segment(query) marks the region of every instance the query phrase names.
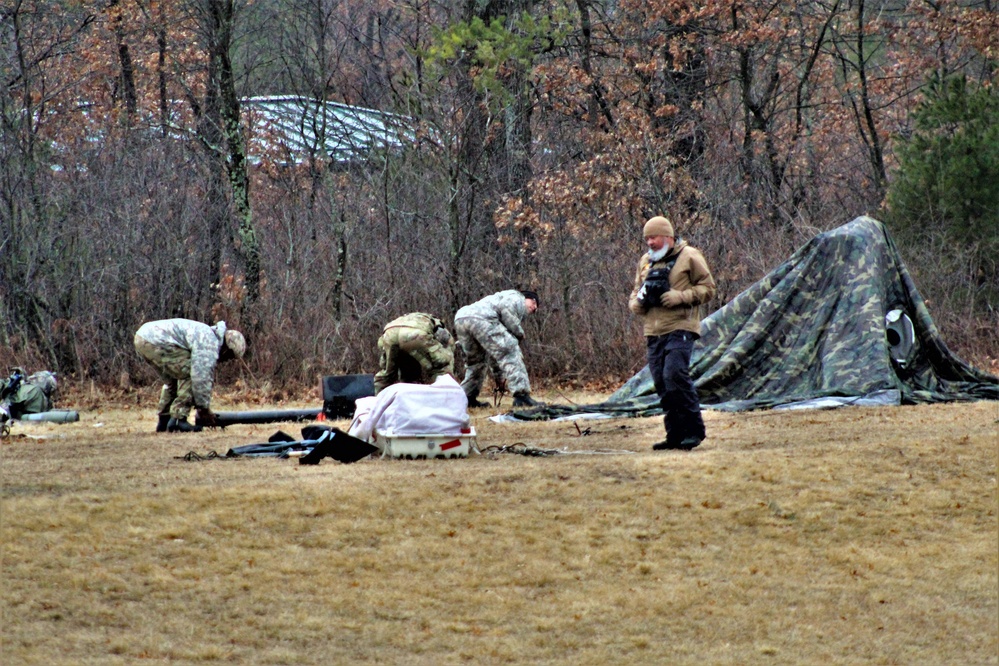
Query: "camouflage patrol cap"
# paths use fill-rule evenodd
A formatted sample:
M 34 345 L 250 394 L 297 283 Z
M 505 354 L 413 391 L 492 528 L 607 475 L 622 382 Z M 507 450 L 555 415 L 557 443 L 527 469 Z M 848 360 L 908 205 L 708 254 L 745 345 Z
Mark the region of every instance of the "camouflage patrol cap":
M 226 345 L 233 353 L 238 358 L 242 358 L 245 352 L 246 346 L 245 338 L 239 331 L 230 329 L 224 335 L 224 341 Z
M 649 219 L 644 225 L 643 234 L 646 238 L 654 236 L 674 237 L 674 232 L 672 224 L 668 218 L 661 216 L 656 216 Z

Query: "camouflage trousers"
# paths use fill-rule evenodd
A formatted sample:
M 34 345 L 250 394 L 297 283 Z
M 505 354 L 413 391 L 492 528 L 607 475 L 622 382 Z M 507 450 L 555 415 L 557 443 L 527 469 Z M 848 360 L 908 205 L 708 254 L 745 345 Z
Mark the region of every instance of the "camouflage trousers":
M 453 374 L 453 352 L 442 344 L 430 333 L 424 330 L 402 326 L 387 329 L 377 342 L 380 354 L 379 359 L 379 370 L 374 377 L 374 388 L 376 394 L 388 386 L 398 382 L 426 384 L 431 384 L 439 377 L 446 374 Z
M 479 394 L 488 369 L 497 383 L 505 381 L 506 387 L 511 393 L 530 392 L 530 384 L 525 364 L 518 340 L 503 325 L 479 318 L 463 318 L 455 322 L 455 330 L 464 355 L 466 369 L 464 378 L 461 384 L 467 396 L 471 399 Z
M 186 421 L 194 403 L 192 391 L 191 372 L 191 355 L 189 351 L 175 346 L 164 346 L 154 345 L 139 336 L 135 336 L 134 343 L 137 353 L 154 367 L 159 373 L 164 381 L 158 407 L 158 415 L 167 416 Z

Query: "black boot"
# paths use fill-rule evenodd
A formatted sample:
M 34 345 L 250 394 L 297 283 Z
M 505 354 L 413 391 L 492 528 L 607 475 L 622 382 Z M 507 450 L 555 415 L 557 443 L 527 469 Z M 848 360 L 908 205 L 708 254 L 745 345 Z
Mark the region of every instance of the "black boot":
M 543 403 L 538 402 L 531 397 L 529 393 L 522 391 L 513 394 L 513 407 L 531 407 L 542 406 Z
M 680 441 L 680 448 L 684 450 L 691 450 L 699 446 L 703 439 L 699 437 L 695 436 L 689 436 Z
M 490 406 L 486 403 L 478 400 L 478 391 L 473 394 L 467 396 L 468 400 L 468 407 L 473 408 L 480 408 L 486 407 Z
M 701 443 L 702 439 L 693 436 L 689 436 L 678 441 L 674 441 L 669 438 L 652 446 L 653 450 L 682 450 L 689 451 L 696 447 Z
M 202 432 L 202 426 L 196 425 L 192 425 L 185 420 L 179 420 L 175 418 L 170 418 L 166 428 L 167 432 Z
M 167 414 L 160 414 L 158 417 L 158 422 L 156 428 L 156 432 L 167 432 L 168 424 L 170 420 L 170 416 Z

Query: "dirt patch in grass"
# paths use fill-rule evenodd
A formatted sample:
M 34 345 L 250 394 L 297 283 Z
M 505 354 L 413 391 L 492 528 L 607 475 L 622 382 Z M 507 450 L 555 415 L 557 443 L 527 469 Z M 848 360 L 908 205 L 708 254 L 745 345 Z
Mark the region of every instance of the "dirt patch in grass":
M 252 663 L 257 664 L 395 663 L 670 664 L 872 663 L 994 664 L 999 662 L 999 530 L 997 526 L 997 457 L 999 402 L 734 414 L 706 412 L 709 439 L 692 453 L 650 451 L 662 433 L 660 418 L 499 425 L 488 420 L 492 408 L 473 412 L 480 448 L 517 444 L 560 452 L 543 458 L 495 452 L 456 460 L 366 460 L 347 466 L 326 459 L 316 467 L 278 459 L 183 460 L 190 450 L 202 455 L 265 440 L 279 428 L 297 437 L 301 424 L 246 425 L 197 434 L 155 435 L 154 396 L 123 394 L 111 407 L 85 407 L 77 424 L 20 424 L 0 446 L 4 664 Z M 230 411 L 263 407 L 223 396 L 215 408 Z M 539 396 L 593 403 L 602 395 Z M 302 409 L 318 402 L 302 401 L 281 406 Z

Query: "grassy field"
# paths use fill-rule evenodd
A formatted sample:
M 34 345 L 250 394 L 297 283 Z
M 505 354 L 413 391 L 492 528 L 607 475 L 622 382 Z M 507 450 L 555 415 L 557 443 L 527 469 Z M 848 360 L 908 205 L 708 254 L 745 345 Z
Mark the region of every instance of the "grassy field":
M 313 467 L 278 459 L 182 459 L 190 450 L 202 455 L 268 439 L 278 428 L 298 437 L 300 424 L 241 425 L 198 434 L 154 434 L 154 394 L 138 390 L 113 402 L 81 399 L 81 421 L 73 424 L 19 424 L 0 445 L 3 614 L 0 659 L 4 666 L 106 664 L 907 664 L 999 664 L 999 529 L 997 489 L 999 402 L 801 412 L 706 413 L 709 438 L 693 453 L 650 451 L 662 431 L 659 418 L 501 425 L 487 420 L 496 409 L 475 410 L 473 418 L 484 454 L 456 460 L 366 460 L 347 466 L 328 459 Z M 535 458 L 488 449 L 517 443 L 561 453 Z M 261 408 L 221 396 L 216 410 Z M 572 395 L 578 403 L 604 396 Z

